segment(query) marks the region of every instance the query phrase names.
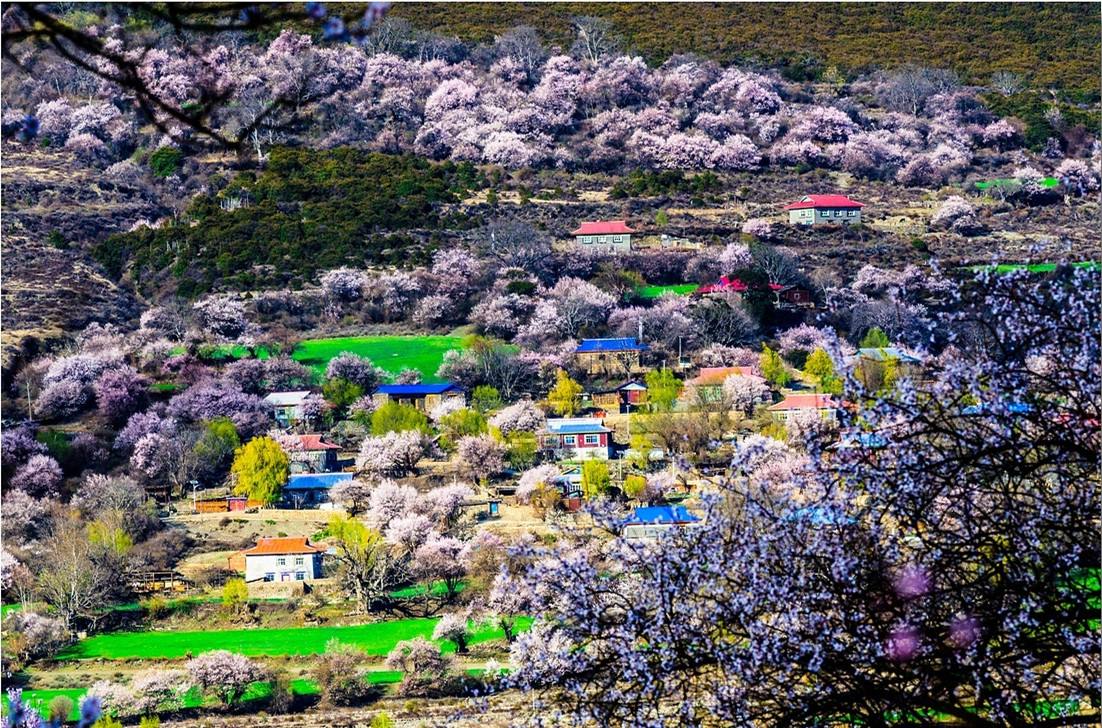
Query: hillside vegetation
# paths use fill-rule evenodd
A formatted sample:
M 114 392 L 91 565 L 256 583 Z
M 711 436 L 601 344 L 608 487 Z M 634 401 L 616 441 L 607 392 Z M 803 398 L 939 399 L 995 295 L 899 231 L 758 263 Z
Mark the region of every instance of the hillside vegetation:
M 411 239 L 394 237 L 393 232 L 412 228 L 463 227 L 463 220 L 442 220 L 435 203 L 458 201 L 457 193 L 481 186 L 480 175 L 471 164 L 437 164 L 410 156 L 393 156 L 346 148 L 321 152 L 300 149 L 276 148 L 259 176 L 246 172 L 218 196 L 198 196 L 189 208 L 186 224 L 147 228 L 112 237 L 95 247 L 93 256 L 117 277 L 128 266 L 136 284 L 148 284 L 147 275 L 170 268 L 183 295 L 207 291 L 215 280 L 236 287 L 292 285 L 300 276 L 344 264 L 421 261 L 428 254 Z M 235 210 L 223 210 L 219 200 L 245 197 L 252 202 Z
M 534 26 L 551 40 L 568 48 L 571 36 L 571 18 L 579 15 L 600 16 L 612 22 L 630 49 L 655 65 L 678 53 L 692 52 L 725 64 L 756 59 L 771 64 L 781 62 L 815 75 L 831 64 L 849 72 L 871 68 L 894 68 L 912 64 L 952 68 L 970 82 L 986 82 L 995 71 L 1009 71 L 1025 75 L 1036 87 L 1052 86 L 1083 91 L 1098 97 L 1098 39 L 1096 30 L 1099 18 L 1098 6 L 1090 3 L 981 3 L 928 4 L 906 3 L 792 3 L 694 4 L 690 13 L 675 3 L 618 4 L 591 3 L 403 3 L 394 5 L 392 16 L 406 18 L 415 26 L 468 41 L 485 42 L 518 23 Z

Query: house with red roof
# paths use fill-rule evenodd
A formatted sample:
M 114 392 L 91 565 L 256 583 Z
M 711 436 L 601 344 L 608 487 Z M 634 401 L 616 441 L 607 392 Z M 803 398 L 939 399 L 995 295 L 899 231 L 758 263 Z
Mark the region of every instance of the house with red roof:
M 575 238 L 577 248 L 582 251 L 624 253 L 631 251 L 631 236 L 635 231 L 629 227 L 623 219 L 612 221 L 595 221 L 583 222 L 572 234 Z
M 818 412 L 821 417 L 826 420 L 832 420 L 836 418 L 837 412 L 840 407 L 839 403 L 828 394 L 816 393 L 793 393 L 787 395 L 782 401 L 772 405 L 768 409 L 775 420 L 782 423 L 788 419 L 796 413 L 809 412 Z
M 245 561 L 245 582 L 264 581 L 311 581 L 322 577 L 323 557 L 327 549 L 310 543 L 308 537 L 260 537 L 255 546 L 241 552 Z
M 861 210 L 865 205 L 844 195 L 834 194 L 816 194 L 804 196 L 801 200 L 786 205 L 784 209 L 788 211 L 790 224 L 799 225 L 814 225 L 835 223 L 856 224 L 861 222 Z
M 284 447 L 288 450 L 291 463 L 291 471 L 297 473 L 305 472 L 322 473 L 331 472 L 338 469 L 338 457 L 341 447 L 333 443 L 326 442 L 321 434 L 291 434 L 284 437 Z

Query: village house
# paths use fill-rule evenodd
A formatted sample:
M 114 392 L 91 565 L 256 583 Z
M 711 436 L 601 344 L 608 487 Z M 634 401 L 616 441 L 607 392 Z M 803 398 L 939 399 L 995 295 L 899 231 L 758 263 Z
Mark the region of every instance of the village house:
M 546 420 L 545 428 L 540 437 L 542 447 L 555 453 L 556 459 L 565 460 L 610 459 L 612 450 L 611 436 L 612 430 L 604 426 L 603 421 L 598 418 L 561 418 Z
M 722 398 L 722 391 L 725 380 L 731 376 L 755 376 L 756 374 L 753 368 L 749 366 L 733 366 L 729 367 L 702 367 L 696 376 L 686 381 L 684 390 L 681 397 L 682 401 L 691 404 L 697 403 L 701 404 L 719 402 Z
M 861 222 L 861 210 L 865 204 L 852 200 L 845 195 L 833 194 L 824 195 L 809 195 L 796 202 L 786 205 L 784 209 L 788 211 L 790 224 L 799 225 L 815 225 L 835 223 L 856 224 Z
M 311 392 L 307 390 L 297 391 L 273 392 L 264 397 L 264 402 L 269 405 L 278 424 L 283 428 L 288 428 L 292 427 L 302 420 L 303 412 L 302 408 L 303 402 Z
M 833 400 L 829 394 L 815 393 L 800 393 L 798 394 L 789 394 L 780 402 L 773 405 L 768 408 L 775 420 L 783 423 L 795 413 L 817 411 L 823 420 L 832 420 L 836 418 L 839 405 Z
M 584 222 L 571 234 L 575 236 L 576 247 L 579 251 L 610 253 L 625 253 L 631 251 L 631 236 L 635 231 L 627 226 L 624 220 L 602 221 Z
M 649 350 L 649 346 L 639 342 L 633 337 L 611 338 L 583 339 L 575 351 L 577 363 L 590 375 L 620 376 L 642 373 L 643 369 L 641 359 L 642 352 Z
M 329 503 L 329 494 L 331 489 L 339 483 L 351 480 L 354 474 L 343 472 L 326 472 L 324 473 L 307 473 L 291 474 L 281 490 L 281 499 L 283 507 L 297 509 L 323 507 Z
M 635 540 L 640 539 L 656 539 L 671 530 L 699 523 L 700 519 L 689 512 L 683 505 L 663 505 L 659 506 L 636 507 L 632 516 L 623 522 L 623 535 L 625 539 Z
M 287 442 L 287 448 L 289 452 L 291 472 L 300 473 L 327 473 L 338 469 L 338 454 L 341 449 L 337 444 L 325 442 L 322 435 L 317 434 L 288 435 Z
M 304 537 L 260 537 L 256 545 L 242 552 L 245 560 L 245 582 L 302 581 L 311 581 L 322 577 L 323 558 L 326 549 L 310 544 L 308 538 Z
M 423 411 L 429 411 L 446 401 L 458 399 L 465 403 L 465 390 L 460 386 L 451 382 L 443 382 L 428 384 L 387 384 L 379 386 L 373 396 L 376 405 L 380 406 L 391 401 L 412 406 Z
M 814 308 L 815 305 L 812 293 L 809 289 L 798 285 L 785 285 L 773 289 L 776 296 L 776 305 L 778 309 Z
M 647 402 L 647 388 L 644 382 L 637 380 L 632 380 L 612 388 L 593 391 L 589 395 L 590 403 L 595 407 L 611 412 L 620 413 L 629 413 L 637 410 Z

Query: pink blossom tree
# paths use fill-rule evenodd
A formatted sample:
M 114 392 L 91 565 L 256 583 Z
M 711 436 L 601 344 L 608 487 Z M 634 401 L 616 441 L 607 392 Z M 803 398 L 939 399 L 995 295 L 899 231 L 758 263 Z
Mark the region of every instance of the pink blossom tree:
M 433 528 L 433 521 L 425 515 L 418 513 L 411 513 L 398 516 L 391 519 L 384 532 L 384 537 L 387 543 L 399 550 L 404 555 L 410 556 L 422 545 L 435 535 Z
M 129 366 L 121 366 L 102 373 L 93 385 L 97 406 L 100 412 L 109 422 L 117 424 L 124 421 L 132 414 L 143 406 L 147 398 L 150 381 Z
M 453 599 L 457 593 L 458 585 L 467 572 L 466 562 L 461 558 L 463 553 L 463 543 L 457 539 L 445 535 L 429 539 L 415 550 L 411 567 L 414 575 L 423 580 L 430 581 L 442 581 L 446 589 L 448 600 Z
M 416 490 L 411 486 L 399 484 L 391 480 L 384 480 L 375 486 L 371 493 L 367 511 L 369 520 L 380 527 L 385 527 L 394 519 L 410 512 L 417 495 Z
M 356 463 L 358 468 L 369 475 L 378 477 L 389 476 L 400 477 L 416 472 L 417 462 L 426 454 L 426 444 L 421 433 L 414 430 L 399 432 L 389 432 L 381 436 L 374 436 L 365 438 L 360 448 Z
M 507 451 L 505 445 L 489 435 L 469 435 L 460 438 L 457 443 L 457 455 L 461 469 L 472 477 L 480 481 L 485 480 L 505 469 Z
M 727 377 L 723 383 L 723 393 L 731 405 L 732 409 L 748 414 L 752 412 L 759 404 L 769 401 L 771 391 L 764 378 L 752 375 L 744 376 L 735 374 Z
M 338 483 L 330 489 L 329 498 L 332 502 L 344 508 L 349 514 L 354 515 L 364 512 L 369 508 L 371 495 L 374 489 L 368 481 L 358 478 L 351 478 Z
M 214 694 L 227 706 L 233 706 L 240 700 L 251 683 L 261 680 L 265 675 L 265 671 L 261 666 L 242 655 L 223 650 L 217 650 L 204 653 L 188 661 L 185 667 L 192 681 L 204 692 Z
M 409 696 L 421 696 L 430 695 L 439 690 L 446 684 L 451 675 L 453 667 L 453 658 L 442 654 L 439 646 L 421 637 L 400 642 L 388 653 L 385 664 L 388 669 L 401 671 L 404 676 L 397 689 L 400 695 Z
M 489 424 L 497 428 L 504 434 L 521 431 L 528 432 L 535 432 L 542 428 L 546 418 L 545 412 L 529 399 L 523 399 L 506 407 L 490 418 Z
M 10 485 L 34 497 L 56 497 L 60 485 L 63 479 L 63 473 L 57 461 L 48 455 L 36 454 L 29 457 L 27 461 L 16 470 L 10 481 Z

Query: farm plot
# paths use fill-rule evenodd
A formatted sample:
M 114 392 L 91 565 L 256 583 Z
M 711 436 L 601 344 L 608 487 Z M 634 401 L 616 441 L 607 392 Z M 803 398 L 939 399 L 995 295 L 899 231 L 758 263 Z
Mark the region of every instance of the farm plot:
M 410 618 L 357 626 L 162 632 L 122 632 L 101 634 L 79 641 L 58 654 L 58 660 L 103 659 L 115 660 L 138 659 L 178 659 L 212 650 L 227 650 L 250 656 L 277 656 L 321 654 L 330 639 L 357 646 L 369 654 L 379 656 L 386 655 L 399 641 L 422 637 L 429 639 L 439 618 Z M 504 633 L 499 629 L 479 625 L 474 628 L 471 644 L 504 638 Z M 520 617 L 517 629 L 527 629 L 532 620 Z M 445 652 L 454 651 L 456 645 L 444 640 L 441 645 Z

